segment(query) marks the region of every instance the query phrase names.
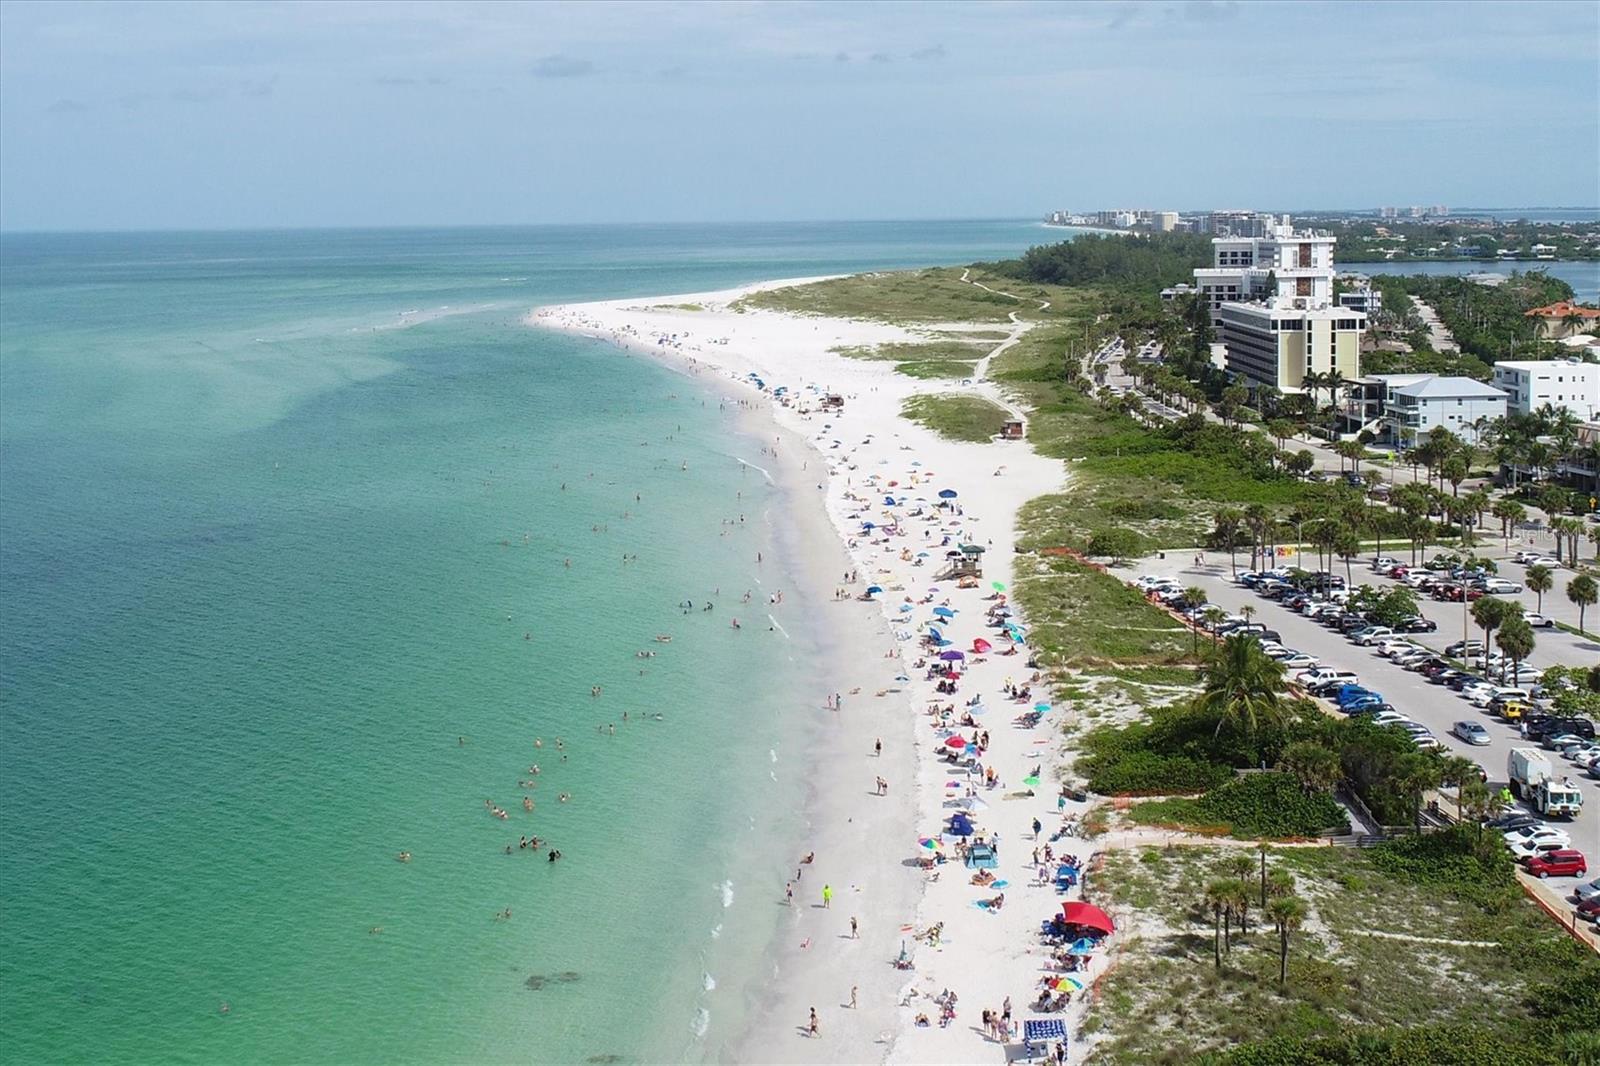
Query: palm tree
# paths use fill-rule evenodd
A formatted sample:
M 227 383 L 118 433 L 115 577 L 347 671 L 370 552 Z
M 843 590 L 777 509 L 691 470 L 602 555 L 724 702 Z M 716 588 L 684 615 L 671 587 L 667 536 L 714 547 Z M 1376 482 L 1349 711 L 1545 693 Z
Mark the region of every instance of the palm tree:
M 1248 917 L 1253 898 L 1248 881 L 1241 880 L 1231 885 L 1231 899 L 1234 911 L 1238 917 L 1241 937 L 1248 935 Z M 1251 860 L 1250 865 L 1253 870 L 1254 864 Z M 1241 856 L 1248 860 L 1249 856 Z
M 1505 541 L 1505 548 L 1509 550 L 1509 539 L 1513 528 L 1524 520 L 1526 516 L 1526 508 L 1515 500 L 1507 499 L 1501 499 L 1494 504 L 1491 511 L 1494 517 L 1502 521 L 1502 534 Z
M 1247 635 L 1228 636 L 1213 652 L 1200 671 L 1204 689 L 1195 704 L 1198 711 L 1217 716 L 1216 736 L 1229 723 L 1241 728 L 1246 737 L 1253 737 L 1260 725 L 1277 721 L 1282 717 L 1284 680 L 1282 665 L 1265 655 L 1257 641 Z
M 1214 527 L 1211 541 L 1226 548 L 1230 556 L 1230 568 L 1233 574 L 1237 576 L 1236 553 L 1236 544 L 1244 519 L 1244 512 L 1234 508 L 1219 508 L 1214 514 Z
M 1595 525 L 1588 530 L 1587 539 L 1596 546 L 1596 561 L 1600 563 L 1600 525 Z
M 1278 931 L 1280 951 L 1280 984 L 1286 983 L 1288 954 L 1290 933 L 1299 928 L 1306 916 L 1305 904 L 1296 896 L 1284 896 L 1269 901 L 1267 913 Z
M 1218 643 L 1220 639 L 1216 631 L 1219 624 L 1226 616 L 1226 612 L 1218 606 L 1207 606 L 1202 615 L 1213 635 L 1214 645 Z
M 1224 869 L 1229 873 L 1239 879 L 1242 884 L 1256 871 L 1256 862 L 1250 856 L 1240 853 L 1231 855 L 1224 861 Z
M 1233 886 L 1230 880 L 1218 878 L 1208 883 L 1204 892 L 1204 901 L 1211 909 L 1214 922 L 1214 956 L 1215 966 L 1220 969 L 1222 958 L 1222 948 L 1225 913 L 1229 903 L 1229 897 Z M 1231 949 L 1231 929 L 1230 931 L 1230 951 Z
M 1494 630 L 1506 622 L 1510 609 L 1514 605 L 1509 601 L 1493 596 L 1484 596 L 1472 604 L 1470 612 L 1475 624 L 1484 631 L 1484 672 L 1487 673 L 1490 638 Z
M 1568 583 L 1566 592 L 1569 600 L 1578 606 L 1580 614 L 1579 627 L 1580 634 L 1586 635 L 1584 621 L 1586 608 L 1596 603 L 1600 591 L 1594 578 L 1586 574 L 1575 577 Z
M 1204 589 L 1198 586 L 1191 586 L 1184 589 L 1183 594 L 1183 599 L 1186 605 L 1191 608 L 1200 608 L 1206 601 L 1206 593 Z M 1198 623 L 1195 619 L 1191 618 L 1190 624 L 1192 632 L 1192 654 L 1198 655 Z
M 1338 753 L 1314 741 L 1299 741 L 1285 747 L 1279 759 L 1279 768 L 1294 775 L 1306 793 L 1322 792 L 1332 788 L 1341 778 L 1341 765 Z
M 1450 482 L 1452 489 L 1452 497 L 1458 496 L 1460 483 L 1465 480 L 1470 472 L 1470 465 L 1466 456 L 1459 453 L 1448 455 L 1440 465 L 1440 472 L 1441 480 Z
M 1519 672 L 1520 664 L 1530 656 L 1535 646 L 1535 636 L 1531 626 L 1518 611 L 1504 622 L 1497 637 L 1496 642 L 1503 654 L 1511 659 L 1513 664 L 1512 677 L 1515 678 Z
M 1267 903 L 1267 856 L 1271 846 L 1265 840 L 1257 843 L 1260 860 L 1260 906 L 1265 910 Z
M 1479 782 L 1478 765 L 1464 756 L 1450 756 L 1445 758 L 1442 767 L 1442 776 L 1444 783 L 1456 785 L 1457 791 L 1458 821 L 1462 820 L 1464 813 L 1464 791 L 1468 781 Z
M 1536 593 L 1537 600 L 1536 611 L 1542 613 L 1542 595 L 1553 587 L 1554 574 L 1550 567 L 1542 565 L 1536 565 L 1526 570 L 1525 583 L 1527 589 Z

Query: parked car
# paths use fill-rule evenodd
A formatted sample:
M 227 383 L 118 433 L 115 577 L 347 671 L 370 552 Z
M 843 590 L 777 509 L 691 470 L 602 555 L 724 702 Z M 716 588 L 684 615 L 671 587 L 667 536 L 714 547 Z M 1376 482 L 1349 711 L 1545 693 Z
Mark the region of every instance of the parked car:
M 1301 669 L 1314 668 L 1320 664 L 1320 658 L 1299 652 L 1294 652 L 1280 661 L 1286 669 Z
M 1443 652 L 1448 656 L 1457 658 L 1468 657 L 1481 657 L 1484 652 L 1484 646 L 1481 640 L 1474 640 L 1457 641 L 1447 646 Z
M 1593 922 L 1600 921 L 1600 899 L 1588 899 L 1579 903 L 1575 910 L 1576 917 L 1582 920 Z
M 1570 745 L 1580 745 L 1584 743 L 1584 738 L 1568 733 L 1550 734 L 1543 739 L 1543 745 L 1547 750 L 1558 751 Z
M 1557 851 L 1570 849 L 1570 841 L 1545 840 L 1529 840 L 1512 846 L 1511 851 L 1514 859 L 1519 862 Z
M 1437 623 L 1420 615 L 1403 620 L 1395 627 L 1398 631 L 1406 633 L 1414 633 L 1433 632 L 1437 630 Z
M 1590 881 L 1578 885 L 1574 891 L 1574 898 L 1579 901 L 1600 899 L 1600 876 Z
M 1537 817 L 1521 809 L 1513 809 L 1485 823 L 1486 827 L 1500 830 L 1504 833 L 1511 832 L 1530 826 L 1535 826 L 1543 824 Z
M 1530 627 L 1537 628 L 1554 628 L 1555 622 L 1546 616 L 1536 613 L 1524 615 L 1524 619 Z
M 1541 822 L 1503 833 L 1507 844 L 1513 846 L 1540 840 L 1558 840 L 1564 847 L 1570 843 L 1570 837 L 1566 830 Z
M 1451 730 L 1457 737 L 1470 744 L 1482 746 L 1490 744 L 1490 735 L 1484 727 L 1473 721 L 1463 720 L 1455 723 Z
M 1542 879 L 1552 876 L 1584 876 L 1588 870 L 1586 859 L 1581 852 L 1573 849 L 1561 849 L 1526 858 L 1523 864 L 1529 873 Z
M 1351 639 L 1360 646 L 1372 646 L 1387 638 L 1394 636 L 1394 629 L 1384 626 L 1372 626 L 1352 634 Z
M 1523 592 L 1523 585 L 1503 578 L 1492 577 L 1484 579 L 1481 586 L 1486 593 L 1501 595 L 1506 594 L 1517 594 Z

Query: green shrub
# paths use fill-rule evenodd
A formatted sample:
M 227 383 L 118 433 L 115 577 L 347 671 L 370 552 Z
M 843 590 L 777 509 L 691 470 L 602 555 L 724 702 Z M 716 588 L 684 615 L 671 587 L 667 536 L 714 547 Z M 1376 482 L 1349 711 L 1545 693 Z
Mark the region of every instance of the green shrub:
M 1224 782 L 1233 773 L 1230 768 L 1187 756 L 1164 755 L 1144 750 L 1130 750 L 1107 755 L 1081 758 L 1078 763 L 1079 772 L 1086 776 L 1091 790 L 1104 795 L 1143 795 L 1203 791 Z
M 1196 799 L 1173 799 L 1143 804 L 1133 810 L 1135 820 L 1149 824 L 1166 824 L 1196 828 L 1214 828 L 1244 838 L 1284 838 L 1313 836 L 1328 828 L 1348 831 L 1348 823 L 1341 808 L 1325 793 L 1307 794 L 1290 774 L 1258 773 L 1235 778 Z
M 1519 897 L 1512 861 L 1495 833 L 1484 834 L 1479 826 L 1461 824 L 1444 831 L 1406 836 L 1380 844 L 1366 852 L 1369 861 L 1384 874 L 1415 883 L 1439 887 L 1457 898 L 1476 903 L 1488 909 L 1496 909 Z

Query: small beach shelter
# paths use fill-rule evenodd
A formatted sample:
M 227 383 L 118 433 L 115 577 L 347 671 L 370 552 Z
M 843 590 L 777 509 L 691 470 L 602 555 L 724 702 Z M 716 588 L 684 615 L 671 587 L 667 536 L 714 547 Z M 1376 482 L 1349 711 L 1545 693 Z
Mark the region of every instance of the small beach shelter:
M 1094 905 L 1080 901 L 1070 901 L 1062 905 L 1062 913 L 1066 922 L 1109 933 L 1114 932 L 1114 923 L 1104 911 Z
M 974 835 L 974 827 L 968 816 L 964 811 L 953 816 L 950 821 L 950 831 L 955 835 L 963 837 Z
M 1039 1045 L 1045 1053 L 1049 1054 L 1049 1045 L 1051 1041 L 1068 1041 L 1065 1020 L 1058 1018 L 1025 1019 L 1023 1026 L 1026 1056 L 1031 1061 L 1037 1053 L 1035 1045 Z
M 939 655 L 941 660 L 951 662 L 963 660 L 965 656 L 961 651 L 952 649 L 943 652 Z
M 963 736 L 958 734 L 948 738 L 945 742 L 945 746 L 958 750 L 963 748 L 968 744 Z

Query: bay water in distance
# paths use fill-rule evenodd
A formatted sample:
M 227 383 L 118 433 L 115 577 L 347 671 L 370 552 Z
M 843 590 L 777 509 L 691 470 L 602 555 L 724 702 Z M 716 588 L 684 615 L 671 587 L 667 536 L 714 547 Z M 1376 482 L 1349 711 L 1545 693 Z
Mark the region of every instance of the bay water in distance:
M 755 582 L 773 490 L 737 462 L 758 452 L 718 409 L 717 389 L 596 342 L 530 329 L 520 321 L 535 304 L 712 289 L 765 278 L 966 262 L 1016 254 L 1040 238 L 1031 222 L 989 222 L 0 236 L 0 1047 L 16 1062 L 447 1062 L 695 1060 L 739 1027 L 777 919 L 778 871 L 793 858 L 807 759 L 800 730 L 824 688 L 796 648 L 755 625 L 733 635 L 726 620 Z M 564 852 L 557 864 L 516 846 L 532 833 Z M 719 609 L 685 615 L 676 604 L 714 598 Z

